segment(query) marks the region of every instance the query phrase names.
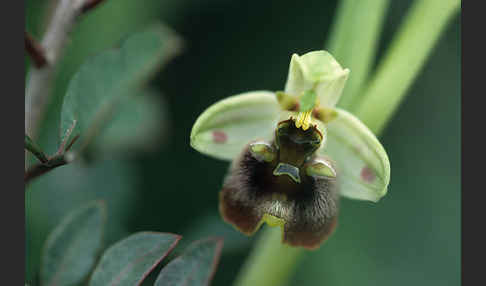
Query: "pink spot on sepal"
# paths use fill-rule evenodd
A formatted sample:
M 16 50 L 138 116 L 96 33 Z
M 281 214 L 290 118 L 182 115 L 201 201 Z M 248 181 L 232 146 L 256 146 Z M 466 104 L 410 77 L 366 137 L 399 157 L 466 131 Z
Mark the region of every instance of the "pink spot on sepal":
M 216 143 L 225 143 L 227 140 L 228 139 L 226 134 L 222 131 L 216 130 L 212 132 L 213 137 L 213 141 Z
M 369 183 L 371 183 L 376 179 L 376 175 L 372 169 L 367 166 L 366 166 L 362 168 L 360 175 L 363 180 Z

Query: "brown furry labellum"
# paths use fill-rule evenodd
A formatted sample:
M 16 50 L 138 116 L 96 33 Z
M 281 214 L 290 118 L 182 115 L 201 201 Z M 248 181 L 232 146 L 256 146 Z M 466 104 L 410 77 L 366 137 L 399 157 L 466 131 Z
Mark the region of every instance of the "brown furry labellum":
M 220 212 L 225 220 L 247 235 L 251 235 L 259 228 L 263 221 L 269 222 L 269 218 L 282 227 L 283 235 L 283 243 L 310 249 L 314 249 L 320 246 L 333 231 L 337 223 L 338 205 L 338 198 L 336 180 L 336 174 L 330 162 L 324 158 L 316 156 L 315 152 L 319 147 L 322 141 L 322 135 L 315 126 L 305 131 L 295 127 L 293 120 L 287 120 L 279 123 L 276 131 L 275 138 L 272 142 L 252 142 L 246 146 L 240 156 L 233 162 L 225 179 L 220 195 Z

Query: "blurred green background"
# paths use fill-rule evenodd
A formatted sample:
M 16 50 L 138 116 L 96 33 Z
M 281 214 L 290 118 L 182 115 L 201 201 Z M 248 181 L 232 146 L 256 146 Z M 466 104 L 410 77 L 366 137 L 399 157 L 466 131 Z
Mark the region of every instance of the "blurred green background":
M 300 1 L 146 0 L 142 1 L 108 0 L 105 4 L 82 18 L 74 31 L 57 76 L 53 97 L 40 139 L 41 146 L 49 153 L 53 153 L 57 147 L 61 102 L 70 78 L 85 59 L 117 44 L 120 39 L 158 20 L 173 28 L 184 40 L 184 50 L 157 74 L 151 84 L 163 94 L 167 121 L 160 124 L 170 126 L 159 148 L 153 152 L 105 159 L 91 163 L 81 162 L 59 168 L 32 183 L 26 193 L 26 266 L 28 281 L 35 280 L 42 245 L 48 233 L 66 213 L 84 202 L 99 198 L 106 200 L 109 209 L 107 245 L 135 231 L 148 230 L 178 233 L 184 236 L 180 250 L 184 248 L 184 244 L 209 235 L 225 236 L 225 248 L 213 285 L 230 285 L 248 254 L 255 237 L 249 239 L 221 221 L 217 212 L 218 194 L 228 163 L 215 160 L 198 153 L 189 147 L 189 134 L 196 117 L 209 105 L 229 95 L 257 89 L 278 90 L 284 88 L 290 55 L 324 48 L 337 7 L 337 1 Z M 448 26 L 400 108 L 381 137 L 381 141 L 388 153 L 391 162 L 392 176 L 388 194 L 377 204 L 343 199 L 337 231 L 320 249 L 305 256 L 289 285 L 460 285 L 460 149 L 461 43 L 460 20 L 458 15 Z M 412 1 L 391 1 L 379 45 L 378 58 L 382 55 Z M 52 6 L 49 1 L 28 0 L 26 15 L 26 30 L 40 39 Z

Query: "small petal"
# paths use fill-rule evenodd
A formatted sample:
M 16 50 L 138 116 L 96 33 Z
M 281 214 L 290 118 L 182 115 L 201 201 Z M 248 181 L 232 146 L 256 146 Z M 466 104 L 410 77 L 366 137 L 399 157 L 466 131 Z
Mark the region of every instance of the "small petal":
M 251 143 L 249 147 L 249 151 L 252 153 L 253 157 L 260 161 L 270 162 L 274 161 L 277 155 L 272 145 L 263 141 L 259 141 L 257 142 Z
M 276 162 L 270 163 L 256 159 L 247 146 L 239 158 L 234 161 L 226 178 L 220 193 L 220 212 L 225 221 L 231 224 L 246 235 L 252 235 L 265 222 L 273 226 L 281 226 L 283 231 L 283 242 L 290 245 L 304 247 L 310 249 L 315 249 L 325 241 L 333 231 L 336 225 L 338 210 L 338 198 L 337 187 L 335 178 L 319 176 L 307 176 L 301 170 L 302 181 L 297 183 L 288 176 L 276 176 L 272 174 Z M 308 163 L 316 164 L 315 158 Z
M 274 131 L 278 120 L 280 109 L 276 96 L 273 92 L 265 91 L 253 91 L 229 97 L 217 102 L 204 111 L 198 118 L 193 126 L 191 133 L 191 146 L 200 152 L 219 159 L 227 160 L 231 160 L 240 154 L 245 145 L 249 142 L 256 139 L 269 140 L 273 137 Z
M 336 172 L 328 162 L 324 160 L 314 160 L 316 161 L 311 164 L 310 163 L 306 169 L 306 173 L 308 176 L 319 177 L 324 177 L 335 178 L 336 176 Z
M 327 133 L 328 137 L 325 147 L 320 149 L 318 152 L 329 157 L 335 162 L 340 194 L 349 198 L 376 202 L 387 193 L 387 188 L 390 178 L 390 165 L 388 157 L 383 147 L 375 136 L 358 118 L 346 111 L 341 109 L 335 108 L 336 116 L 327 123 Z
M 301 56 L 294 54 L 292 56 L 287 80 L 285 88 L 285 93 L 290 94 L 295 96 L 299 96 L 303 93 L 312 89 L 316 92 L 320 105 L 328 107 L 334 107 L 340 97 L 349 73 L 349 69 L 343 69 L 335 59 L 327 52 L 322 50 L 310 52 Z

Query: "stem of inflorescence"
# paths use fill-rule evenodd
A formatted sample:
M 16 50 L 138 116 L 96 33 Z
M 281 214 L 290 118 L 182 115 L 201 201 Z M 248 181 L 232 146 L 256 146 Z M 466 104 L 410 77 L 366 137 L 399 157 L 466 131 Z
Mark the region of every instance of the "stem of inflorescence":
M 271 227 L 267 226 L 261 231 L 263 232 L 259 238 L 252 252 L 246 261 L 236 281 L 235 286 L 258 286 L 285 285 L 293 273 L 294 269 L 305 250 L 299 248 L 291 247 L 281 243 L 282 235 L 280 227 Z
M 460 9 L 460 0 L 429 0 L 425 1 L 415 1 L 399 30 L 392 41 L 390 47 L 379 64 L 377 70 L 363 91 L 363 95 L 354 105 L 352 110 L 375 134 L 379 134 L 386 125 L 407 93 L 407 91 L 422 68 L 445 27 Z

